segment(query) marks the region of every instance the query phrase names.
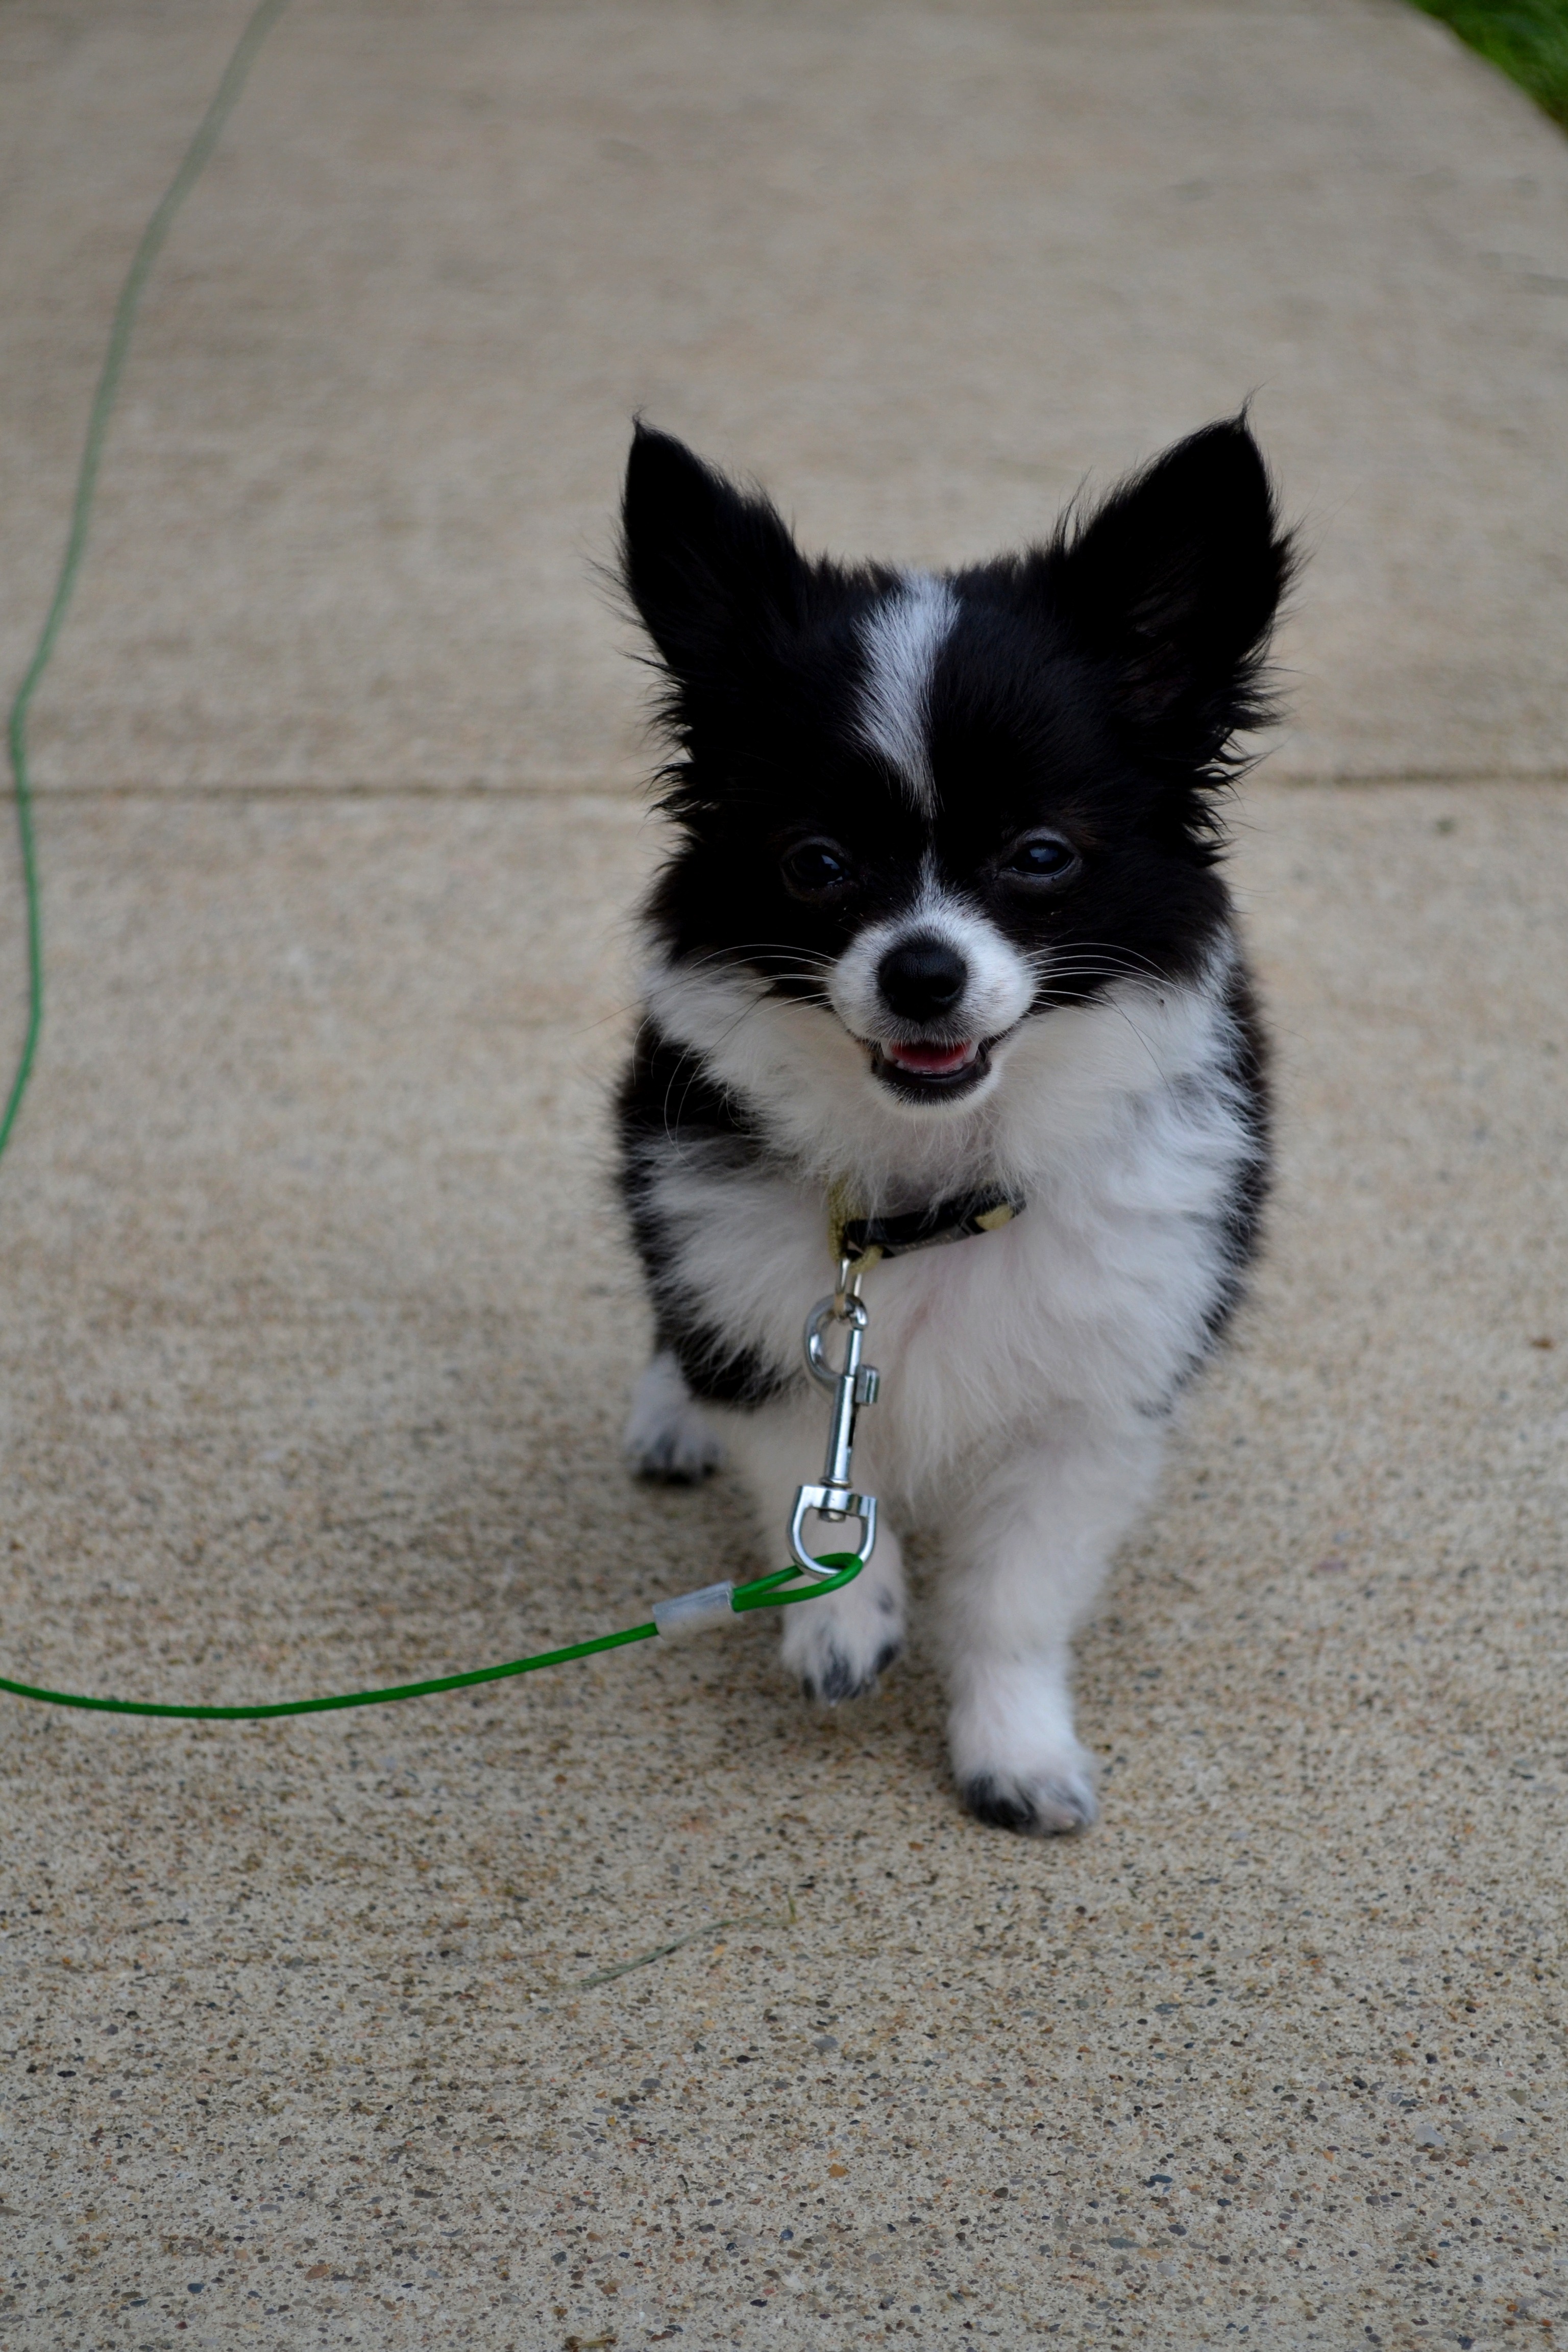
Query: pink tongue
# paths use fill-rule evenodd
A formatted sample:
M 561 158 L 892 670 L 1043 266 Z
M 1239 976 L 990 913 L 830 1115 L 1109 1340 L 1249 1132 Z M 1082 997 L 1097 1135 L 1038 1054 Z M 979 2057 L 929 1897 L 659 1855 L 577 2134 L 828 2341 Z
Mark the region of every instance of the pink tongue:
M 886 1059 L 914 1074 L 935 1076 L 951 1075 L 965 1067 L 973 1061 L 977 1049 L 973 1041 L 965 1041 L 952 1046 L 927 1045 L 913 1044 L 888 1044 L 883 1049 Z

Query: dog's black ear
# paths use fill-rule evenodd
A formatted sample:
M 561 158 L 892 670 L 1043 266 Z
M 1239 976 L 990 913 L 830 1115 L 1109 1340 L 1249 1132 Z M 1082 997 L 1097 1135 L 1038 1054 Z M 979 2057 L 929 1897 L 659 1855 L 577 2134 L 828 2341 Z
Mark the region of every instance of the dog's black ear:
M 1215 423 L 1182 442 L 1114 491 L 1095 514 L 1049 552 L 1046 565 L 1051 604 L 1083 649 L 1108 665 L 1123 717 L 1172 757 L 1201 762 L 1216 758 L 1236 732 L 1263 723 L 1273 714 L 1261 679 L 1272 622 L 1293 568 L 1289 537 L 1280 530 L 1277 499 L 1260 452 L 1244 417 Z
M 668 667 L 679 679 L 690 679 L 733 656 L 740 640 L 771 633 L 798 617 L 806 569 L 781 517 L 764 498 L 742 495 L 678 440 L 637 424 L 630 453 L 623 504 L 622 567 L 626 589 Z

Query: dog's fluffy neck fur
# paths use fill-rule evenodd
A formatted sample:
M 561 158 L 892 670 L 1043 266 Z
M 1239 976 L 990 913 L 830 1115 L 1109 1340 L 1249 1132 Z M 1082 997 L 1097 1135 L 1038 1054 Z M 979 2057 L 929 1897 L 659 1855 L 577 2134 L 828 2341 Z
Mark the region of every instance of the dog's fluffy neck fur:
M 666 1039 L 686 1050 L 731 1098 L 737 1117 L 778 1171 L 822 1194 L 844 1185 L 867 1213 L 894 1213 L 992 1183 L 1030 1197 L 1116 1139 L 1152 1096 L 1230 1069 L 1237 1050 L 1232 995 L 1238 975 L 1237 952 L 1226 936 L 1197 975 L 1183 982 L 1117 982 L 1086 1003 L 1063 1006 L 1046 1020 L 1026 1024 L 1007 1046 L 994 1084 L 980 1098 L 926 1114 L 880 1094 L 867 1076 L 865 1051 L 827 1011 L 776 995 L 760 977 L 744 970 L 718 971 L 655 951 L 646 961 L 643 992 L 647 1016 Z M 671 1140 L 681 1135 L 680 1105 L 671 1097 Z

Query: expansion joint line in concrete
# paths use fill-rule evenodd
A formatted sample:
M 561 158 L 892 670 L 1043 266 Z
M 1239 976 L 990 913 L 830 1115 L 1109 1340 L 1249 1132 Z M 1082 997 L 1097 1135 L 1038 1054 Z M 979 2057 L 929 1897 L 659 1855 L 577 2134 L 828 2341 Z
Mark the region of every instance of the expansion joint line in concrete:
M 569 799 L 621 807 L 642 807 L 643 789 L 639 782 L 607 781 L 602 772 L 538 781 L 523 777 L 498 781 L 318 777 L 306 780 L 232 779 L 174 782 L 132 780 L 56 784 L 41 794 L 35 785 L 32 800 L 45 799 L 54 806 L 128 802 L 181 803 L 548 803 Z M 1372 792 L 1386 788 L 1559 787 L 1568 784 L 1568 766 L 1481 767 L 1454 771 L 1426 768 L 1311 772 L 1271 772 L 1269 782 L 1279 791 Z

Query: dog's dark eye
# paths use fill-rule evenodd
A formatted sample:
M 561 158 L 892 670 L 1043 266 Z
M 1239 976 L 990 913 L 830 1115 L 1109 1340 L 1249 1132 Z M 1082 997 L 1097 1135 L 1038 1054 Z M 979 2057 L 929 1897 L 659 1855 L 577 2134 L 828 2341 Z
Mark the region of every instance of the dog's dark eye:
M 1006 882 L 1037 886 L 1058 887 L 1075 877 L 1082 861 L 1070 844 L 1058 835 L 1043 832 L 1026 835 L 1013 846 L 1000 871 Z
M 853 872 L 847 856 L 833 842 L 815 839 L 791 848 L 782 862 L 782 875 L 786 887 L 795 898 L 810 902 L 823 902 L 839 896 L 853 881 Z

